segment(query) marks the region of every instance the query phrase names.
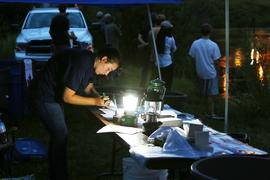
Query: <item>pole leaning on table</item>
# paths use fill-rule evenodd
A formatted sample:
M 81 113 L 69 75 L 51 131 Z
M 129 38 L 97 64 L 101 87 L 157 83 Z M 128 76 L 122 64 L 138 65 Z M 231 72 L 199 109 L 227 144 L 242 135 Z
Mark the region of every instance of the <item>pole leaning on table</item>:
M 152 41 L 154 49 L 155 57 L 156 62 L 159 76 L 159 79 L 162 80 L 162 79 L 159 63 L 158 53 L 157 50 L 156 43 L 155 38 L 156 40 L 155 36 L 152 22 L 151 13 L 149 5 L 147 3 L 147 9 L 149 21 L 151 30 Z
M 226 86 L 225 103 L 225 117 L 224 128 L 224 132 L 227 133 L 228 131 L 228 106 L 229 88 L 229 0 L 225 0 L 225 43 L 226 61 L 226 72 L 225 70 L 226 76 Z

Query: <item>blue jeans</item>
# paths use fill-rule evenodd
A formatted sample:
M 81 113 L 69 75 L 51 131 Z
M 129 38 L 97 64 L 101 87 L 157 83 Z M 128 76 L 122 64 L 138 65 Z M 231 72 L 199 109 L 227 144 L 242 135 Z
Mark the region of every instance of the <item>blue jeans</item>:
M 49 133 L 50 139 L 48 153 L 49 158 L 48 160 L 49 172 L 49 176 L 50 180 L 64 180 L 68 179 L 67 162 L 67 140 L 68 132 L 66 124 L 64 115 L 64 111 L 61 105 L 58 103 L 52 102 L 54 103 L 41 102 L 43 101 L 36 100 L 34 103 L 35 112 L 38 114 Z

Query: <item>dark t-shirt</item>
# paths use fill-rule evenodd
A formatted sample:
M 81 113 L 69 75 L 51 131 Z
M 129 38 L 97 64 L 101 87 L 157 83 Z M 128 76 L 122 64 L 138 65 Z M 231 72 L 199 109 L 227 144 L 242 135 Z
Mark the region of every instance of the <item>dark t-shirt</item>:
M 56 15 L 52 20 L 50 27 L 50 31 L 49 31 L 52 38 L 53 44 L 56 45 L 69 45 L 69 36 L 68 32 L 69 28 L 69 21 L 67 17 L 59 14 L 60 15 Z
M 41 100 L 45 102 L 57 102 L 62 103 L 63 99 L 62 99 L 65 86 L 73 90 L 78 94 L 82 93 L 89 83 L 93 82 L 94 72 L 94 65 L 95 55 L 87 50 L 75 49 L 67 49 L 53 56 L 47 63 L 44 69 L 34 81 L 36 81 L 33 89 L 32 90 L 34 94 L 34 98 Z
M 93 22 L 92 25 L 91 32 L 93 35 L 93 39 L 94 49 L 96 50 L 100 50 L 105 47 L 106 42 L 105 44 L 104 28 L 104 23 L 99 21 L 97 22 Z

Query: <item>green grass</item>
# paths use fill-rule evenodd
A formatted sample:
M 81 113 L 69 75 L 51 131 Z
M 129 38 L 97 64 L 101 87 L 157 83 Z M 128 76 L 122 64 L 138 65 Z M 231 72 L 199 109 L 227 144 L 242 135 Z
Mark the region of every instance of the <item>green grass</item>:
M 84 180 L 95 179 L 99 175 L 105 172 L 110 172 L 111 160 L 112 134 L 97 134 L 96 132 L 104 125 L 92 115 L 90 113 L 84 106 L 76 106 L 66 105 L 66 110 L 67 122 L 69 130 L 68 148 L 69 170 L 69 174 L 72 179 Z M 43 126 L 35 116 L 25 116 L 18 124 L 19 129 L 15 137 L 34 137 L 40 139 L 46 144 L 48 143 L 48 135 Z M 13 165 L 13 176 L 16 177 L 34 173 L 37 180 L 47 180 L 47 163 L 40 161 L 29 161 Z M 116 170 L 121 171 L 121 159 L 118 155 L 116 158 Z M 128 156 L 127 149 L 123 148 L 117 154 Z

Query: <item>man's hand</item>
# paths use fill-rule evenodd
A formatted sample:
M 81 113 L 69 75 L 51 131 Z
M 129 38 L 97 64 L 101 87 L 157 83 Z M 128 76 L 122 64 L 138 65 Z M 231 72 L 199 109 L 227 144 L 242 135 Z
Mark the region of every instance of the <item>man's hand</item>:
M 100 106 L 107 107 L 109 106 L 111 101 L 110 100 L 109 96 L 103 96 L 99 99 L 102 100 L 100 102 Z

